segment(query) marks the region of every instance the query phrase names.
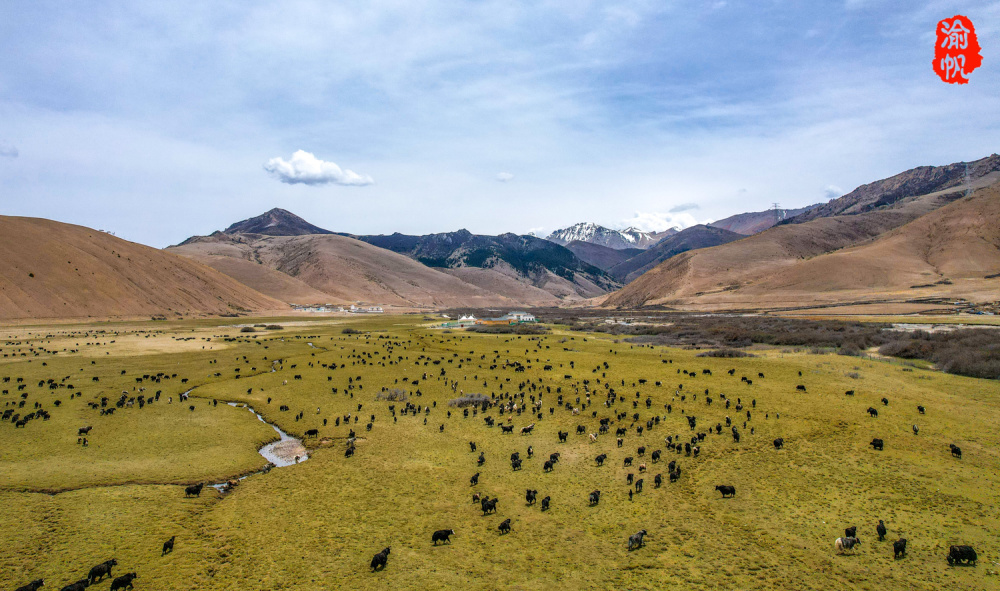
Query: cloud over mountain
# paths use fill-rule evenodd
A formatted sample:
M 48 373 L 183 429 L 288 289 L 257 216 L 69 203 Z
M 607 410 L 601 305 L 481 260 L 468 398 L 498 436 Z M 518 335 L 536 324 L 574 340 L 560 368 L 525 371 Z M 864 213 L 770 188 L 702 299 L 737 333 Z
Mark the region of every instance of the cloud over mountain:
M 647 232 L 661 232 L 671 228 L 684 229 L 701 223 L 693 215 L 684 212 L 687 208 L 678 212 L 674 212 L 679 208 L 675 207 L 669 212 L 636 212 L 633 217 L 621 221 L 621 225 L 632 227 Z
M 843 195 L 844 195 L 845 191 L 839 187 L 835 185 L 830 184 L 825 187 L 823 191 L 824 197 L 830 200 L 835 199 Z
M 14 146 L 5 142 L 0 141 L 0 157 L 12 158 L 16 158 L 20 155 L 18 149 Z
M 313 154 L 302 150 L 297 150 L 288 161 L 280 157 L 272 158 L 264 165 L 264 169 L 282 182 L 288 184 L 302 184 L 313 185 L 336 184 L 348 186 L 362 186 L 374 184 L 372 177 L 359 174 L 347 169 L 343 169 L 335 163 L 326 161 L 316 158 Z

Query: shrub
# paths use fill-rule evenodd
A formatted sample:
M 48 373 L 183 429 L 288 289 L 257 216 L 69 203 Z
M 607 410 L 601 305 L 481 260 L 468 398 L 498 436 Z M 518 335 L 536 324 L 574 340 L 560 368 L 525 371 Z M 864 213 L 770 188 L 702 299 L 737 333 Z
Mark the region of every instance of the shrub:
M 241 328 L 240 332 L 245 333 L 251 333 L 256 332 L 255 328 L 248 326 L 246 326 Z
M 739 350 L 727 348 L 724 348 L 697 354 L 696 357 L 730 358 L 734 358 L 755 357 L 755 355 Z
M 490 397 L 483 394 L 473 393 L 471 394 L 466 394 L 458 398 L 453 399 L 448 402 L 448 405 L 453 407 L 480 406 L 491 401 Z
M 408 400 L 409 396 L 408 392 L 398 388 L 393 388 L 393 389 L 382 391 L 376 395 L 376 400 L 386 400 L 396 402 L 405 402 Z
M 268 330 L 283 330 L 283 326 L 275 324 L 270 324 L 272 325 L 267 325 L 266 328 Z
M 342 334 L 352 335 L 361 334 L 361 331 L 348 327 L 341 330 Z
M 838 355 L 853 356 L 857 357 L 862 355 L 862 351 L 853 343 L 848 343 L 838 349 L 837 351 Z
M 1000 379 L 1000 330 L 983 328 L 981 329 L 966 329 L 935 333 L 919 331 L 911 333 L 898 333 L 895 340 L 884 345 L 879 350 L 879 354 L 907 359 L 919 359 L 932 362 L 942 371 L 959 375 L 990 379 Z
M 881 355 L 932 362 L 944 372 L 980 378 L 1000 379 L 1000 330 L 987 328 L 964 329 L 938 333 L 894 331 L 889 324 L 868 322 L 824 321 L 766 316 L 692 315 L 652 309 L 642 311 L 647 320 L 644 324 L 607 324 L 590 309 L 554 309 L 536 310 L 536 315 L 545 314 L 548 322 L 567 326 L 574 331 L 603 333 L 625 337 L 624 341 L 632 343 L 691 348 L 701 347 L 719 349 L 746 347 L 751 344 L 762 344 L 808 351 L 814 354 L 826 354 L 835 351 L 844 355 L 860 355 L 866 350 L 877 346 Z

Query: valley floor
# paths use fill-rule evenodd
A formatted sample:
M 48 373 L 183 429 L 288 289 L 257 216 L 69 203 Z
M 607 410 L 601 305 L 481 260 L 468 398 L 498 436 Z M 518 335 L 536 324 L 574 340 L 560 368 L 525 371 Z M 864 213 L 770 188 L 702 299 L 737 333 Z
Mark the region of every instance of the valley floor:
M 114 575 L 137 572 L 136 589 L 733 589 L 1000 589 L 996 531 L 1000 531 L 1000 384 L 877 360 L 764 348 L 743 359 L 697 358 L 699 351 L 632 345 L 609 335 L 562 331 L 539 336 L 494 335 L 434 330 L 423 315 L 263 321 L 251 332 L 229 320 L 0 327 L 1 409 L 23 416 L 41 409 L 50 414 L 17 427 L 9 417 L 0 426 L 0 586 L 12 589 L 41 577 L 54 590 L 85 577 L 92 566 L 114 557 Z M 278 438 L 275 430 L 227 401 L 246 403 L 310 448 L 308 461 L 249 476 L 227 494 L 208 487 L 197 497 L 185 497 L 186 485 L 218 482 L 265 467 L 257 448 Z M 486 427 L 481 409 L 467 417 L 448 401 L 471 393 L 521 398 L 541 402 L 541 414 L 486 412 L 499 426 Z M 977 567 L 949 567 L 946 558 L 951 544 L 970 544 L 980 554 Z M 853 554 L 837 555 L 833 541 L 855 524 L 862 544 Z M 703 432 L 698 458 L 669 449 L 666 438 L 686 442 Z M 419 412 L 402 413 L 406 402 L 376 399 L 384 389 L 402 389 Z M 496 514 L 483 515 L 474 492 L 500 499 Z M 390 545 L 387 569 L 371 573 L 371 556 Z M 528 488 L 552 499 L 550 511 L 524 501 Z M 646 546 L 629 552 L 626 539 L 640 529 L 647 529 Z M 893 560 L 892 540 L 908 539 L 907 557 Z M 454 529 L 450 544 L 431 545 L 431 533 Z M 351 428 L 358 435 L 354 457 L 344 456 Z M 625 484 L 628 473 L 645 480 L 642 493 Z M 610 418 L 611 429 L 592 442 L 601 418 Z M 715 486 L 735 485 L 736 497 L 722 499 Z M 878 541 L 874 527 L 881 518 L 888 529 L 887 541 Z M 678 482 L 667 479 L 670 460 L 682 468 Z M 162 543 L 176 535 L 175 551 L 161 556 Z M 542 468 L 552 452 L 561 454 L 551 473 Z M 511 470 L 511 453 L 520 452 L 524 468 Z M 509 517 L 513 531 L 501 536 L 496 527 Z M 592 490 L 603 491 L 598 505 L 587 502 Z M 885 440 L 884 452 L 868 445 L 875 437 Z M 92 425 L 84 447 L 77 430 Z M 962 448 L 961 460 L 948 451 L 952 442 Z M 100 414 L 104 396 L 115 414 Z M 628 429 L 618 448 L 615 429 Z M 726 417 L 742 436 L 735 443 Z M 141 395 L 153 404 L 127 404 Z

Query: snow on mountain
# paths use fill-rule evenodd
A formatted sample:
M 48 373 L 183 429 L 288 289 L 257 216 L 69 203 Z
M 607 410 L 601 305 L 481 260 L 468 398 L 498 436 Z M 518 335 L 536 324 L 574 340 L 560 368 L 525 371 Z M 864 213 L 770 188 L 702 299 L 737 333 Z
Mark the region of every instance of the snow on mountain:
M 642 231 L 633 227 L 622 230 L 614 230 L 592 223 L 579 223 L 564 229 L 557 230 L 548 236 L 547 240 L 563 245 L 576 241 L 586 242 L 615 249 L 639 248 L 644 249 L 651 247 L 661 239 L 676 232 L 672 229 L 665 232 L 653 233 Z

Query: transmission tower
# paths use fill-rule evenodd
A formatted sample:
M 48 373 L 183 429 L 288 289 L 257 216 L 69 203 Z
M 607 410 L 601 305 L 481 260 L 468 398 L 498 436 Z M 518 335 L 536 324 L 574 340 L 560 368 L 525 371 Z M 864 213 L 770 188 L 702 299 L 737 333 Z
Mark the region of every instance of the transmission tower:
M 972 194 L 971 181 L 968 163 L 964 163 L 965 168 L 964 175 L 964 183 L 966 187 L 965 196 L 967 197 Z
M 773 203 L 772 207 L 774 218 L 774 222 L 776 226 L 781 220 L 781 212 L 779 203 Z

